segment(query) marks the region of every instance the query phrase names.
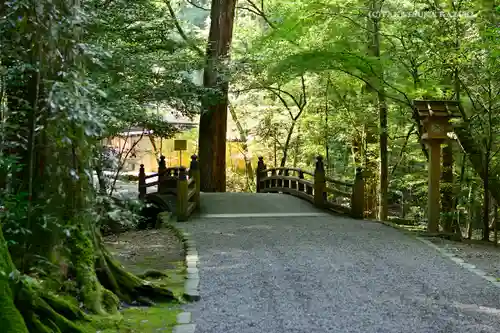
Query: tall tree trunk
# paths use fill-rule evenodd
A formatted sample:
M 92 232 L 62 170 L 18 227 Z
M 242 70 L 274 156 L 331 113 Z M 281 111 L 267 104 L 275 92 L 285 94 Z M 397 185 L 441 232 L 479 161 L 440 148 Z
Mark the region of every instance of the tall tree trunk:
M 297 131 L 298 132 L 297 137 L 295 141 L 294 148 L 294 153 L 293 168 L 296 168 L 298 163 L 300 148 L 301 137 L 300 132 L 300 123 Z M 327 171 L 329 171 L 328 167 L 328 163 L 327 166 Z
M 474 186 L 472 182 L 470 182 L 469 186 L 468 201 L 467 199 L 468 208 L 467 229 L 467 239 L 471 240 L 472 236 L 473 226 L 473 221 L 475 213 L 475 201 L 473 195 L 474 190 Z
M 483 183 L 484 196 L 483 197 L 483 224 L 482 241 L 489 241 L 489 234 L 490 230 L 489 225 L 490 200 L 490 184 L 488 174 L 489 176 L 490 154 L 489 148 L 488 151 L 483 155 L 485 155 Z
M 387 105 L 383 80 L 384 76 L 382 65 L 379 61 L 376 77 L 372 79 L 377 82 L 378 91 L 375 93 L 379 111 L 379 150 L 380 154 L 379 177 L 379 203 L 378 218 L 381 220 L 387 220 L 388 212 L 388 144 Z M 380 15 L 371 15 L 371 17 L 369 16 L 371 32 L 372 32 L 371 45 L 371 51 L 374 57 L 378 58 L 380 60 L 381 51 L 380 34 Z M 373 13 L 381 11 L 383 1 L 376 0 L 372 0 L 370 8 Z
M 495 202 L 494 207 L 494 220 L 493 224 L 494 238 L 494 245 L 497 246 L 498 246 L 498 226 L 499 222 L 498 217 L 498 208 L 499 210 L 498 204 L 499 203 Z
M 443 147 L 443 167 L 441 179 L 442 179 L 441 195 L 442 197 L 442 212 L 445 214 L 444 219 L 443 228 L 445 232 L 453 232 L 453 213 L 454 209 L 453 188 L 453 164 L 454 160 L 453 155 L 452 141 Z
M 285 167 L 287 160 L 288 156 L 288 152 L 289 150 L 292 137 L 296 123 L 295 119 L 294 121 L 293 119 L 292 122 L 288 131 L 284 146 L 283 147 L 283 155 L 280 163 L 280 167 Z
M 329 135 L 329 104 L 328 93 L 330 81 L 328 77 L 326 84 L 325 93 L 325 115 L 324 122 L 325 120 L 324 129 L 324 133 L 326 162 L 327 172 L 331 172 L 330 159 Z
M 201 182 L 201 191 L 208 192 L 224 192 L 226 188 L 226 144 L 228 97 L 228 89 L 229 83 L 222 72 L 227 68 L 223 63 L 229 59 L 229 52 L 232 39 L 236 0 L 213 0 L 211 7 L 211 23 L 206 53 L 206 58 L 204 74 L 204 87 L 217 90 L 219 95 L 215 100 L 205 101 L 200 119 L 199 136 L 199 151 Z

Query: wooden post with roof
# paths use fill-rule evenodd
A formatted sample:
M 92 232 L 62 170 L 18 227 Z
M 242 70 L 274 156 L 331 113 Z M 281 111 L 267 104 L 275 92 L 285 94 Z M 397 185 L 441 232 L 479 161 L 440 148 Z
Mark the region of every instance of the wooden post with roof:
M 429 149 L 428 184 L 428 217 L 427 232 L 439 233 L 439 224 L 441 211 L 440 198 L 441 159 L 441 145 L 448 140 L 448 133 L 452 131 L 450 119 L 456 117 L 460 117 L 459 109 L 459 105 L 457 101 L 438 100 L 414 100 L 414 106 L 418 112 L 420 121 L 424 130 L 421 138 Z

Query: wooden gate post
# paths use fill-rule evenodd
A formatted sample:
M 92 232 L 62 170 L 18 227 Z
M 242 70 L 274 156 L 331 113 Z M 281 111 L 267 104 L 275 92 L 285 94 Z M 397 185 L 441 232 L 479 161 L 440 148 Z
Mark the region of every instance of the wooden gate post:
M 256 173 L 256 191 L 257 193 L 261 192 L 262 189 L 261 184 L 261 180 L 263 177 L 264 176 L 262 170 L 263 172 L 266 168 L 266 166 L 263 160 L 263 158 L 264 157 L 260 156 L 258 158 L 258 163 Z
M 200 208 L 200 174 L 199 165 L 197 159 L 198 158 L 196 154 L 195 154 L 191 156 L 191 160 L 189 172 L 189 177 L 194 179 L 194 180 L 196 191 L 194 195 L 194 199 L 196 204 L 196 209 Z
M 146 176 L 144 166 L 144 164 L 141 164 L 140 166 L 138 187 L 139 197 L 140 200 L 144 200 L 146 196 Z
M 185 167 L 180 167 L 179 172 L 177 183 L 177 189 L 176 212 L 178 221 L 186 221 L 188 217 L 187 215 L 188 203 L 188 187 L 187 176 Z
M 314 176 L 314 205 L 320 208 L 324 208 L 326 199 L 326 185 L 324 165 L 322 156 L 317 156 L 315 169 Z
M 167 177 L 166 172 L 167 169 L 165 160 L 165 156 L 162 155 L 160 158 L 158 169 L 158 184 L 157 189 L 158 187 L 158 193 L 163 193 L 165 189 L 165 185 L 164 179 Z
M 356 170 L 356 175 L 352 190 L 351 203 L 351 217 L 361 219 L 364 217 L 364 184 L 363 173 L 362 168 L 358 167 Z

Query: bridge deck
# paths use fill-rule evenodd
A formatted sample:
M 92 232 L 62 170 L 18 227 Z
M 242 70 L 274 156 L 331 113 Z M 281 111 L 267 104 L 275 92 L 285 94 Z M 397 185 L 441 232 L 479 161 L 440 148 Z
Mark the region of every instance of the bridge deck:
M 197 333 L 212 333 L 357 332 L 419 333 L 424 332 L 497 332 L 500 325 L 500 294 L 498 288 L 441 256 L 433 249 L 419 241 L 381 224 L 325 214 L 300 199 L 284 195 L 227 193 L 223 194 L 204 194 L 202 198 L 202 215 L 182 224 L 196 241 L 200 257 L 201 301 L 186 306 L 187 310 L 193 312 Z M 270 218 L 269 213 L 278 213 Z
M 318 213 L 319 211 L 306 201 L 298 199 L 290 195 L 286 195 L 273 193 L 229 193 L 201 193 L 201 203 L 200 214 L 255 214 L 278 213 Z

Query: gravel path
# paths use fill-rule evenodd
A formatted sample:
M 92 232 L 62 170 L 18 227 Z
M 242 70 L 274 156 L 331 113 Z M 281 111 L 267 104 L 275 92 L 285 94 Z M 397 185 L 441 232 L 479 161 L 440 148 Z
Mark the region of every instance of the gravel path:
M 193 312 L 198 333 L 247 333 L 374 332 L 421 333 L 498 332 L 500 325 L 500 290 L 477 276 L 459 267 L 421 242 L 381 224 L 333 216 L 319 217 L 254 217 L 210 218 L 203 216 L 184 225 L 197 243 L 200 258 L 201 302 L 186 305 L 186 310 Z M 246 213 L 261 213 L 260 207 L 280 207 L 283 212 L 315 211 L 312 207 L 293 197 L 282 195 L 246 195 L 234 193 L 203 195 L 204 214 L 234 213 L 240 209 Z

